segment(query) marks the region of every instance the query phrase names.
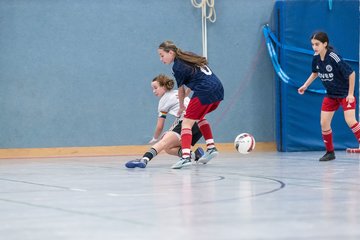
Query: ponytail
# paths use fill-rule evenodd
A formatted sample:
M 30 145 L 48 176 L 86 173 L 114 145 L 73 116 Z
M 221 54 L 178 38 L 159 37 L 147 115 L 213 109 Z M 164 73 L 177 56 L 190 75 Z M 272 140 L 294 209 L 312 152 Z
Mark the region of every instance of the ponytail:
M 206 58 L 195 54 L 194 53 L 186 52 L 183 51 L 179 48 L 171 41 L 165 41 L 159 45 L 159 49 L 161 49 L 166 52 L 173 51 L 175 54 L 175 58 L 177 58 L 195 67 L 203 67 L 208 64 L 208 62 Z

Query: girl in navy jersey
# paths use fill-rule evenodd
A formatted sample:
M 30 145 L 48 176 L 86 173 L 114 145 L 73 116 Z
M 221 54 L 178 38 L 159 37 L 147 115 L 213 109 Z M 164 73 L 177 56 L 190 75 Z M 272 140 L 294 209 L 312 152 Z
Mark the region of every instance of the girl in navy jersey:
M 360 126 L 356 119 L 355 114 L 356 100 L 354 96 L 355 77 L 355 73 L 349 65 L 338 55 L 337 55 L 329 45 L 329 40 L 327 34 L 323 32 L 318 32 L 311 37 L 311 41 L 312 47 L 315 52 L 312 63 L 312 73 L 303 85 L 298 90 L 298 94 L 303 94 L 312 82 L 318 77 L 320 78 L 327 92 L 327 93 L 322 102 L 321 115 L 321 127 L 323 139 L 327 151 L 324 156 L 319 159 L 319 161 L 329 161 L 335 159 L 331 125 L 331 122 L 335 112 L 340 106 L 342 106 L 346 123 L 351 129 L 357 139 L 360 143 Z
M 186 111 L 182 125 L 181 136 L 182 158 L 171 167 L 177 169 L 191 165 L 190 152 L 190 146 L 192 138 L 191 127 L 197 122 L 201 132 L 205 139 L 207 147 L 207 150 L 203 157 L 199 159 L 199 163 L 206 163 L 219 154 L 215 145 L 210 125 L 205 118 L 205 115 L 215 110 L 223 99 L 224 95 L 224 90 L 220 81 L 217 77 L 207 65 L 208 63 L 205 57 L 199 56 L 195 54 L 183 51 L 170 41 L 165 41 L 159 45 L 158 51 L 161 61 L 165 64 L 169 64 L 173 63 L 172 70 L 178 86 L 179 102 L 180 104 L 179 115 L 185 110 L 184 104 L 185 86 L 193 91 L 192 97 Z
M 151 160 L 159 153 L 163 150 L 172 155 L 181 156 L 181 147 L 180 138 L 182 119 L 182 115 L 178 116 L 179 107 L 178 92 L 177 90 L 173 90 L 174 84 L 174 80 L 165 75 L 161 74 L 152 80 L 151 84 L 154 95 L 160 98 L 158 106 L 158 119 L 153 137 L 149 143 L 154 144 L 143 156 L 141 159 L 131 160 L 124 165 L 128 168 L 145 168 L 150 160 Z M 191 131 L 194 137 L 190 145 L 194 146 L 198 140 L 202 137 L 201 133 L 197 124 L 194 124 Z M 165 122 L 168 115 L 172 115 L 176 118 L 169 131 L 162 134 Z M 203 155 L 203 151 L 200 146 L 192 155 L 195 161 L 199 159 Z M 185 99 L 185 107 L 190 100 L 187 96 Z M 186 97 L 187 95 L 191 92 L 187 92 Z

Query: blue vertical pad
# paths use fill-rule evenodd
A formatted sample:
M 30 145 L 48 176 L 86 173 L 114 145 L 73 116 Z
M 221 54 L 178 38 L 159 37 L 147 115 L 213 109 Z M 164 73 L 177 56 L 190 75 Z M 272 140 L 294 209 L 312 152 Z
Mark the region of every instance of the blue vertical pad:
M 280 44 L 275 45 L 278 61 L 282 69 L 290 79 L 291 84 L 284 82 L 276 75 L 276 130 L 277 150 L 282 151 L 291 151 L 324 150 L 324 144 L 322 140 L 320 121 L 321 104 L 325 94 L 307 91 L 304 95 L 297 94 L 297 88 L 303 84 L 311 73 L 312 55 L 306 52 L 296 50 L 312 50 L 310 40 L 311 35 L 317 31 L 326 31 L 330 39 L 330 43 L 338 54 L 347 60 L 356 73 L 355 97 L 358 101 L 359 75 L 359 0 L 333 0 L 330 9 L 328 1 L 308 0 L 299 1 L 295 0 L 277 1 L 274 10 L 274 20 L 271 27 Z M 350 147 L 359 147 L 358 142 L 344 120 L 344 114 L 341 107 L 335 114 L 332 124 L 334 144 L 335 149 L 344 149 Z M 324 91 L 320 79 L 316 79 L 310 87 Z

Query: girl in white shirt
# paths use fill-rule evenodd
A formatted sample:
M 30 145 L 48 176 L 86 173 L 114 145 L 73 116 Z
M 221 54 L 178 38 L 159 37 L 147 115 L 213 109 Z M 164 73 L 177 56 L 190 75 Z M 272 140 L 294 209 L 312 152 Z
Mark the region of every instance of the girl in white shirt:
M 134 168 L 136 167 L 145 168 L 150 160 L 163 150 L 172 155 L 181 156 L 181 127 L 183 115 L 177 116 L 179 109 L 179 102 L 177 90 L 173 90 L 174 84 L 174 80 L 165 75 L 161 74 L 154 78 L 151 84 L 154 95 L 160 98 L 158 106 L 158 119 L 153 137 L 149 143 L 154 144 L 143 156 L 141 159 L 131 160 L 124 165 L 129 168 Z M 193 138 L 192 141 L 192 146 L 194 146 L 198 140 L 202 137 L 202 135 L 198 126 L 195 123 L 192 129 Z M 175 120 L 170 129 L 162 134 L 166 118 L 168 114 L 174 116 Z M 194 160 L 196 160 L 203 155 L 203 150 L 199 147 L 193 155 Z M 184 101 L 186 107 L 190 100 L 187 96 Z M 186 94 L 188 95 L 192 91 L 187 88 Z

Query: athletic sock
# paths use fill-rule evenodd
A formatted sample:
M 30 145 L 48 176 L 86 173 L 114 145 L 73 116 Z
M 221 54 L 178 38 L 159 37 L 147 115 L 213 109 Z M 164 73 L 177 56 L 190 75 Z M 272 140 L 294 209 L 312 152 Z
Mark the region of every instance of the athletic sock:
M 190 156 L 190 152 L 192 137 L 192 132 L 190 128 L 183 128 L 181 131 L 181 142 L 182 154 L 182 158 L 189 158 Z
M 215 147 L 214 141 L 212 133 L 211 128 L 207 120 L 205 119 L 203 119 L 198 122 L 198 124 L 199 128 L 202 134 L 205 139 L 206 145 L 207 145 L 207 149 L 211 149 Z
M 178 150 L 178 156 L 181 157 L 182 157 L 182 150 L 181 146 Z
M 333 141 L 332 136 L 332 129 L 326 131 L 322 131 L 322 135 L 323 139 L 327 152 L 331 152 L 334 151 Z
M 143 155 L 142 159 L 144 159 L 148 161 L 149 161 L 157 155 L 157 151 L 153 148 L 150 149 L 150 150 Z
M 360 143 L 360 125 L 358 122 L 352 126 L 351 129 L 359 143 Z

